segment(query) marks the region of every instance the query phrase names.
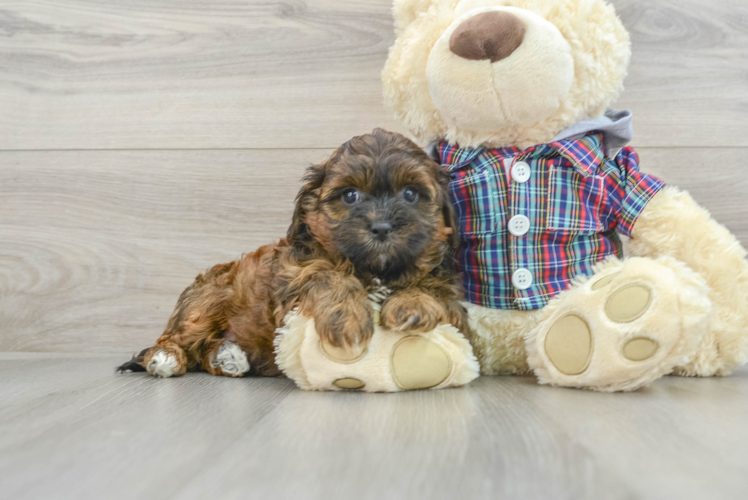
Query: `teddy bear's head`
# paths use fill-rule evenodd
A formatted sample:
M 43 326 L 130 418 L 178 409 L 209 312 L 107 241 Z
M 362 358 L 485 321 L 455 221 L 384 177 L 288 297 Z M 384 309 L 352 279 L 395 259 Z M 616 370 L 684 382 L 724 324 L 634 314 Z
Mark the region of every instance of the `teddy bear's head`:
M 480 145 L 525 147 L 550 141 L 562 130 L 580 121 L 600 116 L 620 92 L 630 57 L 630 37 L 612 8 L 605 0 L 395 0 L 394 8 L 397 36 L 382 74 L 386 102 L 419 140 L 426 142 L 442 139 L 468 147 Z

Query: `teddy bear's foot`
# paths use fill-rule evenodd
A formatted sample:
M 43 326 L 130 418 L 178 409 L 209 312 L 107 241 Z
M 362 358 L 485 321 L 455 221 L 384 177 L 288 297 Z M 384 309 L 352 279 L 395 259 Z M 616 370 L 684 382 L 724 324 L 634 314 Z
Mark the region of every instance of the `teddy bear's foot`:
M 633 258 L 625 261 L 613 260 L 603 264 L 591 279 L 560 295 L 549 304 L 539 325 L 527 338 L 529 362 L 541 383 L 606 391 L 630 391 L 645 385 L 685 363 L 694 355 L 704 334 L 711 305 L 704 280 L 684 265 L 670 258 L 651 259 Z
M 304 390 L 357 390 L 369 392 L 388 392 L 449 387 L 464 385 L 478 376 L 479 366 L 468 341 L 453 325 L 441 325 L 429 332 L 408 333 L 386 330 L 377 325 L 368 347 L 359 353 L 332 351 L 329 346 L 323 343 L 316 331 L 314 321 L 292 312 L 286 317 L 284 326 L 279 329 L 275 340 L 276 352 L 276 362 L 283 372 Z
M 399 390 L 409 390 L 426 389 L 438 386 L 450 377 L 452 370 L 452 361 L 450 353 L 439 343 L 426 336 L 416 334 L 403 336 L 400 340 L 395 339 L 389 356 L 392 380 Z M 320 340 L 319 345 L 320 353 L 337 365 L 352 365 L 364 360 L 369 352 L 368 346 L 363 348 L 353 349 L 335 348 Z M 364 380 L 350 376 L 334 379 L 331 384 L 338 389 L 349 390 L 365 389 L 367 384 Z M 376 343 L 375 350 L 380 347 Z
M 392 382 L 393 381 L 398 390 L 413 390 L 428 389 L 440 386 L 452 375 L 453 367 L 451 353 L 442 345 L 426 336 L 420 335 L 407 335 L 396 342 L 392 348 L 390 356 Z M 360 378 L 350 376 L 338 378 L 331 382 L 334 387 L 344 390 L 365 390 L 367 383 L 362 379 L 369 378 L 367 373 Z

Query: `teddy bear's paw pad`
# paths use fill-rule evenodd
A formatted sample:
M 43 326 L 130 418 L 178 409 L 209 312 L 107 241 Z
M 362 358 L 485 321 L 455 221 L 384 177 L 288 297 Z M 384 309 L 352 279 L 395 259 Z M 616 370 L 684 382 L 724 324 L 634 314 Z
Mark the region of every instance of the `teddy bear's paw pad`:
M 561 318 L 550 327 L 545 339 L 545 353 L 558 371 L 566 375 L 578 375 L 584 372 L 589 366 L 593 350 L 592 333 L 587 323 L 579 316 L 571 314 Z
M 348 390 L 359 390 L 365 388 L 365 383 L 358 379 L 351 377 L 336 379 L 332 384 L 337 387 L 341 389 Z
M 621 272 L 615 272 L 610 274 L 609 274 L 600 278 L 593 282 L 591 286 L 591 290 L 596 291 L 601 289 L 610 284 Z
M 362 359 L 367 354 L 368 348 L 367 346 L 351 346 L 341 347 L 333 346 L 320 340 L 320 349 L 327 358 L 334 362 L 344 364 L 352 364 Z
M 407 336 L 397 342 L 394 347 L 391 358 L 392 374 L 396 385 L 403 390 L 428 389 L 442 384 L 450 375 L 452 371 L 452 359 L 443 347 L 432 340 L 421 336 Z
M 175 356 L 159 349 L 152 357 L 146 367 L 147 372 L 154 377 L 167 378 L 172 377 L 177 371 L 178 362 Z
M 652 339 L 644 337 L 638 337 L 630 340 L 623 347 L 622 353 L 625 358 L 631 361 L 644 361 L 653 357 L 659 348 L 659 343 Z
M 619 323 L 631 323 L 645 314 L 650 307 L 652 300 L 652 290 L 646 285 L 639 283 L 627 285 L 612 293 L 608 299 L 605 306 L 605 312 L 608 318 L 614 322 Z
M 232 342 L 225 340 L 220 346 L 211 364 L 214 369 L 220 369 L 224 376 L 235 377 L 241 377 L 250 370 L 250 365 L 247 358 L 246 353 L 242 350 L 240 346 Z

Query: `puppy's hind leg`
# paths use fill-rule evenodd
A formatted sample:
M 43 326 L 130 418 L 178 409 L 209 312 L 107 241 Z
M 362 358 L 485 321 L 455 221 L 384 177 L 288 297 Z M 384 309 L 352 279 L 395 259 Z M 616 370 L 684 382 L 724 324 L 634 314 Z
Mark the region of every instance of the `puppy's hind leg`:
M 209 355 L 223 343 L 223 333 L 227 330 L 234 307 L 233 298 L 234 294 L 233 283 L 236 276 L 237 262 L 219 264 L 210 269 L 204 274 L 198 275 L 194 282 L 182 292 L 163 333 L 154 346 L 146 350 L 129 362 L 120 367 L 120 371 L 146 371 L 153 376 L 164 378 L 183 375 L 187 370 L 205 370 L 219 375 L 211 365 Z
M 164 342 L 149 349 L 144 358 L 146 369 L 151 376 L 165 378 L 184 375 L 187 370 L 187 357 L 184 351 L 177 344 L 170 342 Z
M 170 342 L 164 342 L 142 351 L 139 355 L 134 357 L 129 361 L 118 367 L 117 371 L 121 373 L 132 372 L 146 371 L 154 377 L 165 378 L 184 375 L 187 370 L 187 358 L 185 353 L 177 344 Z
M 251 370 L 247 355 L 239 345 L 228 339 L 216 339 L 204 356 L 202 363 L 203 368 L 213 375 L 232 377 L 242 377 Z

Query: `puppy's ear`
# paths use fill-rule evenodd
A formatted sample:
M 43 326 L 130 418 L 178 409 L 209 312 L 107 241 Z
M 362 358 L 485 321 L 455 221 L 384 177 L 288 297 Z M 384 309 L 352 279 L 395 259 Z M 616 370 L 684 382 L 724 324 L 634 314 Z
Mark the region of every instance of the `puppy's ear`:
M 445 223 L 445 225 L 451 232 L 448 236 L 448 243 L 453 250 L 457 250 L 459 246 L 459 238 L 458 229 L 456 224 L 454 210 L 448 196 L 445 197 L 446 200 L 442 206 L 442 211 Z
M 446 172 L 442 166 L 437 164 L 436 180 L 438 181 L 440 202 L 445 226 L 448 232 L 447 241 L 451 249 L 456 252 L 459 245 L 459 232 L 455 217 L 455 212 L 449 196 L 449 187 L 450 175 Z
M 313 236 L 306 222 L 306 216 L 310 211 L 315 209 L 318 198 L 318 191 L 324 182 L 326 171 L 325 163 L 320 165 L 313 165 L 308 168 L 303 179 L 304 185 L 296 196 L 294 214 L 293 212 L 292 222 L 287 234 L 287 238 L 291 246 L 296 250 L 303 251 L 309 243 L 313 241 Z

